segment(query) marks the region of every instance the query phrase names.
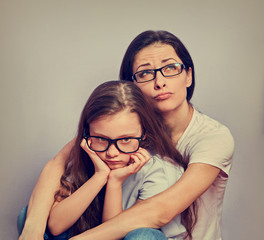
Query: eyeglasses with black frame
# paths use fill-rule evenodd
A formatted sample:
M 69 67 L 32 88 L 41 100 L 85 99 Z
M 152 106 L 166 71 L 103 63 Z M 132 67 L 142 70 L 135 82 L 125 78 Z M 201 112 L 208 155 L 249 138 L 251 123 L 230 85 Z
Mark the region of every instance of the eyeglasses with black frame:
M 140 144 L 143 140 L 145 133 L 145 129 L 143 132 L 141 137 L 129 137 L 112 139 L 99 136 L 92 136 L 88 133 L 87 133 L 85 129 L 83 136 L 87 143 L 88 147 L 92 150 L 96 152 L 106 152 L 113 143 L 115 146 L 120 152 L 125 153 L 132 153 L 136 152 L 139 148 Z
M 184 64 L 180 63 L 172 63 L 157 69 L 148 69 L 136 72 L 132 77 L 132 80 L 134 80 L 139 83 L 142 83 L 154 80 L 156 78 L 156 74 L 159 70 L 164 77 L 169 77 L 178 75 L 182 73 L 183 69 L 185 69 L 186 68 Z

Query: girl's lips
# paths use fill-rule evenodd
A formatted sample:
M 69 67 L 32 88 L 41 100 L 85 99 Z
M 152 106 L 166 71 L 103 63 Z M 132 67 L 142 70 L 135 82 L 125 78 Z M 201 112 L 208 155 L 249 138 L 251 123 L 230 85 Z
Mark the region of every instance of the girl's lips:
M 154 99 L 159 100 L 163 100 L 168 99 L 171 95 L 173 93 L 167 92 L 166 93 L 162 93 L 155 96 Z
M 113 165 L 118 164 L 122 163 L 122 161 L 110 161 L 106 160 L 104 161 L 108 164 L 115 164 Z

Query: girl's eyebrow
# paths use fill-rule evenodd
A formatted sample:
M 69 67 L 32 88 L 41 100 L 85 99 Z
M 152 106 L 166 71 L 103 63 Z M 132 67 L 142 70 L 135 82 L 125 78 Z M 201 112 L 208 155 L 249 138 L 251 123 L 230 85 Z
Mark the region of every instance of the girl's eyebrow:
M 134 136 L 138 134 L 137 133 L 133 132 L 135 133 L 129 133 L 121 135 L 115 138 L 115 139 L 122 138 L 136 137 L 138 136 Z M 101 137 L 109 139 L 113 139 L 114 138 L 109 138 L 111 137 L 105 135 L 101 133 L 97 133 L 95 132 L 92 134 L 90 135 L 93 136 Z
M 168 59 L 164 59 L 160 62 L 163 63 L 165 63 L 170 60 L 175 60 L 173 61 L 179 62 L 175 59 L 173 58 L 166 58 Z M 137 67 L 136 71 L 139 71 L 137 70 L 141 67 L 148 66 L 152 65 L 149 63 L 144 63 L 146 64 L 142 64 Z

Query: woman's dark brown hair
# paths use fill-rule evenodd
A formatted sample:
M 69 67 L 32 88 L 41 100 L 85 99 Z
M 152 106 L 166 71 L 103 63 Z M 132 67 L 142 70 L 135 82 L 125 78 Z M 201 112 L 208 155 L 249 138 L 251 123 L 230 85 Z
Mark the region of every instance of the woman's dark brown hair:
M 123 58 L 120 69 L 119 78 L 122 80 L 132 81 L 134 59 L 137 53 L 144 48 L 153 44 L 157 43 L 166 44 L 172 46 L 178 56 L 182 61 L 186 68 L 186 72 L 190 67 L 192 70 L 192 82 L 191 86 L 187 88 L 187 94 L 186 98 L 189 103 L 194 92 L 195 84 L 195 74 L 194 65 L 191 57 L 188 51 L 182 42 L 176 36 L 169 32 L 165 31 L 153 31 L 149 30 L 141 33 L 132 41 L 128 47 L 126 52 Z
M 89 156 L 80 146 L 83 136 L 84 130 L 89 128 L 90 123 L 103 116 L 113 115 L 122 111 L 127 110 L 138 114 L 142 126 L 145 130 L 147 136 L 141 146 L 149 151 L 153 154 L 158 154 L 162 157 L 167 156 L 177 164 L 186 169 L 187 165 L 180 154 L 175 148 L 170 138 L 167 133 L 162 121 L 138 87 L 134 83 L 126 81 L 110 81 L 102 84 L 95 89 L 85 105 L 80 118 L 76 140 L 66 164 L 64 173 L 61 179 L 61 188 L 55 195 L 56 201 L 61 201 L 82 186 L 87 180 L 93 176 L 94 172 L 94 166 Z M 71 229 L 71 235 L 75 235 L 98 225 L 102 222 L 102 212 L 105 189 L 103 188 L 80 218 Z M 189 221 L 188 218 L 191 214 L 187 214 L 185 219 Z M 185 224 L 188 232 L 188 225 Z

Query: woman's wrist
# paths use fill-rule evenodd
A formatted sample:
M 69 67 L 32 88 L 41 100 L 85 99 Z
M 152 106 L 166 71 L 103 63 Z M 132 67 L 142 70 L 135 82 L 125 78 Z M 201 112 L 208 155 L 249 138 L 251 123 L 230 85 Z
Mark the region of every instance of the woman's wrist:
M 45 232 L 46 226 L 42 226 L 39 224 L 35 224 L 38 223 L 33 221 L 27 220 L 26 221 L 23 230 L 19 238 L 19 240 L 29 240 L 27 239 L 34 240 L 38 240 L 43 239 L 44 234 Z

